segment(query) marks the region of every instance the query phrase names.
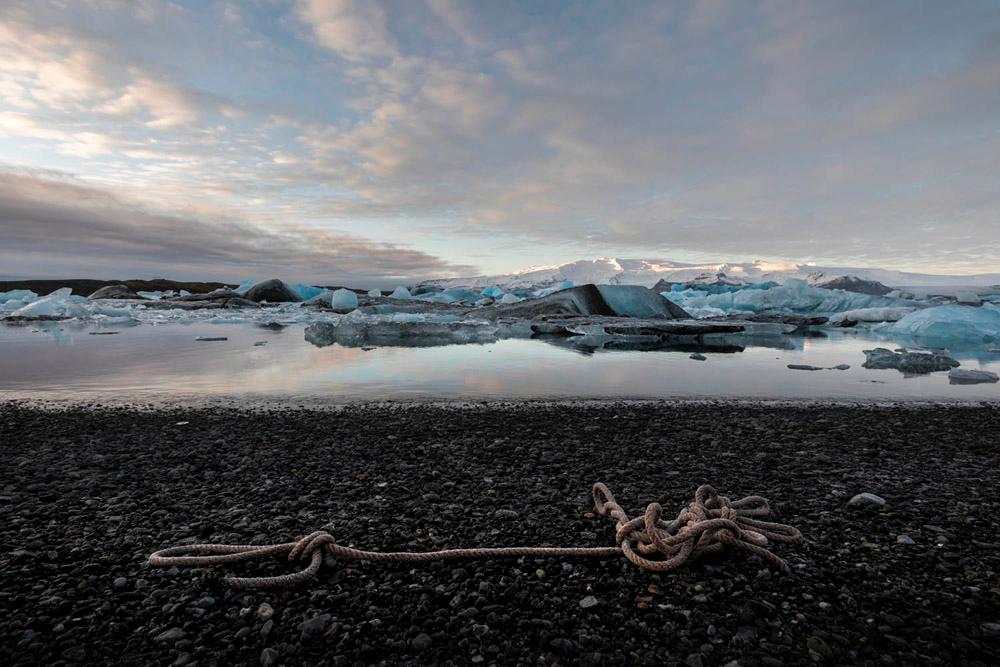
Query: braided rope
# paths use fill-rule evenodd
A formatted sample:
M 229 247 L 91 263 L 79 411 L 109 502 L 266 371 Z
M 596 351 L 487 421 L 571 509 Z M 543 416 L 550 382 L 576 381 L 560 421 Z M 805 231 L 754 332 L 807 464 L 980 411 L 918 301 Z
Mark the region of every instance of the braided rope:
M 790 570 L 784 561 L 765 547 L 769 542 L 792 543 L 801 540 L 801 533 L 792 526 L 759 520 L 770 513 L 768 501 L 760 496 L 750 496 L 734 502 L 708 485 L 699 486 L 693 501 L 670 522 L 662 521 L 662 505 L 650 502 L 642 516 L 630 519 L 606 485 L 598 481 L 592 489 L 596 512 L 616 520 L 616 547 L 512 547 L 452 549 L 424 552 L 373 552 L 337 544 L 333 536 L 324 531 L 316 531 L 294 542 L 266 545 L 197 544 L 171 547 L 151 553 L 147 562 L 153 567 L 204 567 L 287 554 L 288 561 L 309 560 L 308 567 L 296 573 L 269 577 L 225 577 L 222 582 L 235 589 L 285 588 L 314 577 L 322 564 L 324 552 L 336 557 L 377 562 L 384 561 L 423 562 L 454 559 L 478 559 L 502 557 L 608 557 L 621 555 L 642 569 L 657 572 L 671 570 L 707 554 L 717 553 L 730 546 L 758 555 L 786 573 Z

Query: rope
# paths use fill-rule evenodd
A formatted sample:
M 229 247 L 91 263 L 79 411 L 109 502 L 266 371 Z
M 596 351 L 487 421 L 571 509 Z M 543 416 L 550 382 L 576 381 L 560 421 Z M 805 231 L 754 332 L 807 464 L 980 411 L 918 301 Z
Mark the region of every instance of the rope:
M 699 486 L 693 501 L 670 522 L 662 521 L 662 505 L 650 502 L 642 516 L 630 519 L 606 486 L 598 481 L 592 489 L 596 512 L 616 520 L 616 547 L 512 547 L 452 549 L 424 552 L 373 552 L 337 544 L 333 536 L 324 531 L 316 531 L 294 542 L 266 545 L 197 544 L 171 547 L 152 553 L 147 561 L 154 567 L 204 567 L 287 554 L 288 561 L 309 560 L 308 567 L 296 573 L 269 577 L 225 577 L 222 582 L 235 589 L 285 588 L 312 578 L 319 570 L 325 552 L 335 557 L 376 562 L 386 561 L 423 562 L 456 559 L 479 559 L 503 557 L 609 557 L 621 555 L 642 569 L 657 572 L 672 570 L 703 555 L 717 553 L 728 546 L 754 553 L 786 573 L 790 570 L 784 561 L 764 547 L 770 542 L 793 543 L 801 540 L 801 533 L 792 526 L 759 520 L 770 513 L 768 501 L 760 496 L 750 496 L 734 502 L 708 485 Z

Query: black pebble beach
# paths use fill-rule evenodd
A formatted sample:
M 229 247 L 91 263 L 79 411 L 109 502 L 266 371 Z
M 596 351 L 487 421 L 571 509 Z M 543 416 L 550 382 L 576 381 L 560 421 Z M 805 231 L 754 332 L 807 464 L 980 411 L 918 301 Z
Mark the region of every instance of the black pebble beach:
M 1000 657 L 1000 410 L 996 407 L 883 407 L 638 403 L 542 403 L 466 406 L 386 405 L 327 410 L 254 410 L 234 408 L 39 408 L 13 403 L 0 405 L 0 664 L 254 665 L 471 664 L 656 665 L 991 665 Z M 659 576 L 638 570 L 624 559 L 509 559 L 383 564 L 329 560 L 315 579 L 287 591 L 234 591 L 221 586 L 222 574 L 287 574 L 301 566 L 278 559 L 211 569 L 156 569 L 145 563 L 151 551 L 186 542 L 257 543 L 284 542 L 322 528 L 342 543 L 373 550 L 423 550 L 469 546 L 606 546 L 614 543 L 614 523 L 592 513 L 590 486 L 603 480 L 633 517 L 655 499 L 672 517 L 706 481 L 733 498 L 756 493 L 771 499 L 774 520 L 798 526 L 806 542 L 772 547 L 793 570 L 784 577 L 753 556 L 731 551 Z M 847 501 L 866 491 L 888 501 L 881 509 L 854 509 Z

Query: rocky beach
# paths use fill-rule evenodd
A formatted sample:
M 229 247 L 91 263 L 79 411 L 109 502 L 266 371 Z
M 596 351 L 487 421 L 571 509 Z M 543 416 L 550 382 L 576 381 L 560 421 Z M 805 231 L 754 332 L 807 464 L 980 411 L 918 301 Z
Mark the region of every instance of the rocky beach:
M 329 410 L 255 409 L 236 404 L 205 407 L 51 407 L 12 402 L 0 405 L 0 660 L 10 665 L 33 664 L 501 664 L 810 665 L 988 665 L 1000 654 L 1000 516 L 997 406 L 606 402 L 351 405 Z M 233 591 L 221 585 L 221 575 L 287 574 L 301 567 L 278 558 L 212 569 L 155 569 L 145 562 L 152 551 L 187 542 L 258 544 L 287 541 L 323 528 L 344 544 L 372 550 L 425 551 L 450 547 L 614 545 L 614 522 L 593 514 L 590 486 L 605 481 L 632 517 L 654 500 L 672 517 L 704 482 L 733 498 L 757 493 L 770 499 L 774 519 L 800 528 L 806 541 L 772 546 L 792 570 L 783 576 L 759 559 L 733 550 L 660 575 L 640 571 L 623 559 L 505 559 L 393 564 L 328 559 L 314 580 L 284 591 Z M 850 501 L 865 492 L 878 499 Z

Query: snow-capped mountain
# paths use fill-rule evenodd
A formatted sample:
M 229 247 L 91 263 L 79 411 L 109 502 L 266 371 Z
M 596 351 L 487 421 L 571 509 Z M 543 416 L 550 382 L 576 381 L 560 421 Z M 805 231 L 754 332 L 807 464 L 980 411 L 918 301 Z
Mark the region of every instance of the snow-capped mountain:
M 498 275 L 432 280 L 424 282 L 446 288 L 455 287 L 482 288 L 496 286 L 506 289 L 535 289 L 551 287 L 570 280 L 575 285 L 588 283 L 601 284 L 633 284 L 651 287 L 661 280 L 668 282 L 714 282 L 718 280 L 734 283 L 758 283 L 772 281 L 781 283 L 790 278 L 805 279 L 811 284 L 824 283 L 843 276 L 852 276 L 866 280 L 876 281 L 893 288 L 910 287 L 983 287 L 1000 285 L 1000 273 L 965 275 L 947 275 L 914 273 L 874 268 L 840 267 L 823 267 L 814 265 L 760 261 L 745 263 L 717 263 L 693 264 L 666 260 L 599 258 L 592 260 L 584 260 L 558 265 L 531 267 L 511 273 Z

